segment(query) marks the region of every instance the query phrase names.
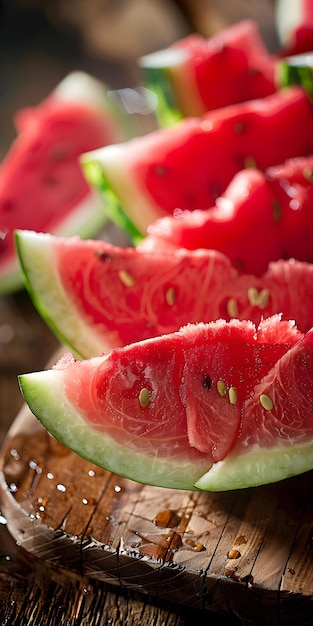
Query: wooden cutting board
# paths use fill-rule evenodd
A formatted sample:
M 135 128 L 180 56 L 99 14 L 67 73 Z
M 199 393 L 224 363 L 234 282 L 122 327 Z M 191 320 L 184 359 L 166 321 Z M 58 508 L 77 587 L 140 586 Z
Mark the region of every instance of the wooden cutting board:
M 138 590 L 156 597 L 193 607 L 234 614 L 246 624 L 313 624 L 313 472 L 275 485 L 218 494 L 178 491 L 142 485 L 109 473 L 80 458 L 53 439 L 24 406 L 12 426 L 2 448 L 0 459 L 1 509 L 8 521 L 8 529 L 16 541 L 27 551 L 49 564 L 121 587 Z

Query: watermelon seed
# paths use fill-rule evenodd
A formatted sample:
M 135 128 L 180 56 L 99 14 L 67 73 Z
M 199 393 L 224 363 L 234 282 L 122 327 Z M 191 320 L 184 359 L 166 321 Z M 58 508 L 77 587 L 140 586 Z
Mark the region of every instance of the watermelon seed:
M 146 407 L 149 404 L 150 400 L 150 393 L 148 389 L 144 387 L 145 388 L 142 388 L 139 394 L 139 400 L 140 404 L 142 407 Z
M 237 392 L 235 387 L 231 386 L 228 393 L 229 399 L 230 404 L 235 405 L 237 402 Z
M 111 255 L 101 250 L 96 250 L 95 253 L 96 257 L 97 257 L 103 262 L 107 262 L 111 259 Z
M 273 402 L 271 398 L 267 395 L 265 394 L 261 394 L 260 397 L 260 402 L 262 406 L 265 410 L 271 411 L 273 408 Z
M 304 168 L 303 173 L 304 178 L 310 182 L 313 183 L 313 170 L 310 168 Z
M 155 168 L 156 175 L 157 174 L 163 176 L 166 174 L 166 170 L 164 166 L 160 165 L 157 165 Z
M 269 290 L 265 288 L 263 289 L 259 292 L 256 287 L 252 287 L 248 289 L 247 294 L 248 300 L 251 306 L 257 306 L 262 309 L 263 308 L 264 308 L 268 305 L 269 297 Z
M 274 222 L 278 222 L 281 218 L 281 207 L 277 200 L 274 199 L 273 202 L 273 216 Z
M 258 295 L 257 304 L 261 309 L 265 308 L 268 304 L 269 298 L 269 290 L 267 289 L 262 289 Z
M 135 282 L 136 282 L 134 278 L 130 273 L 125 270 L 120 270 L 118 273 L 119 278 L 120 280 L 125 286 L 130 287 L 134 286 Z
M 258 289 L 254 287 L 250 287 L 247 291 L 247 295 L 249 303 L 252 306 L 256 306 L 259 294 L 259 293 Z
M 247 169 L 257 169 L 257 165 L 255 159 L 251 156 L 249 156 L 245 158 L 244 163 L 244 167 Z
M 235 133 L 240 134 L 242 134 L 244 132 L 245 128 L 244 124 L 241 122 L 239 122 L 234 125 L 234 129 Z
M 203 388 L 210 390 L 212 385 L 212 380 L 210 376 L 206 374 L 204 376 L 203 383 L 202 381 Z
M 230 298 L 227 303 L 227 311 L 228 315 L 232 318 L 234 318 L 238 316 L 238 306 L 237 302 L 234 298 Z
M 175 303 L 175 290 L 173 287 L 169 287 L 166 292 L 165 299 L 166 297 L 166 301 L 169 306 L 173 306 Z
M 223 397 L 225 396 L 226 392 L 226 387 L 224 381 L 220 379 L 220 380 L 217 381 L 217 390 L 220 396 Z

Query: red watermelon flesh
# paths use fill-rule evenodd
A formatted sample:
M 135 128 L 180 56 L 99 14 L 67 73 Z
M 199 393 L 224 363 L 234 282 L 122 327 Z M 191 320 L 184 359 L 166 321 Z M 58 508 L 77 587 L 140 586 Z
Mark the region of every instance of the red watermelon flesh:
M 176 332 L 117 348 L 85 361 L 78 361 L 68 353 L 50 370 L 21 375 L 19 381 L 23 395 L 31 410 L 51 434 L 80 455 L 113 472 L 144 483 L 173 488 L 223 490 L 274 482 L 313 469 L 312 329 L 304 336 L 289 322 L 283 322 L 277 315 L 261 323 L 257 328 L 250 322 L 220 320 L 206 324 L 189 325 Z
M 301 261 L 313 263 L 313 174 L 313 156 L 290 159 L 282 165 L 269 168 L 263 173 L 258 170 L 243 170 L 236 174 L 224 194 L 217 199 L 213 208 L 203 211 L 176 211 L 173 216 L 163 218 L 148 227 L 148 236 L 139 244 L 140 248 L 151 251 L 172 246 L 182 247 L 187 249 L 208 248 L 216 249 L 229 257 L 234 266 L 241 271 L 259 276 L 266 271 L 269 263 L 274 260 L 294 258 Z
M 295 445 L 306 441 L 309 433 L 312 434 L 313 420 L 312 422 L 313 374 L 313 330 L 311 329 L 291 350 L 286 353 L 274 367 L 255 388 L 255 395 L 247 399 L 241 424 L 238 445 L 243 451 L 249 447 L 262 444 L 268 446 L 279 437 L 282 445 L 287 442 L 293 441 Z M 271 399 L 273 406 L 265 411 L 257 399 L 265 396 Z
M 11 289 L 10 274 L 13 273 L 13 288 L 20 280 L 14 275 L 18 268 L 14 249 L 13 232 L 15 228 L 28 228 L 40 231 L 47 231 L 74 234 L 78 232 L 91 236 L 99 229 L 106 219 L 101 210 L 101 202 L 87 182 L 80 166 L 79 157 L 82 152 L 99 147 L 118 139 L 119 133 L 116 122 L 104 106 L 102 111 L 97 102 L 93 106 L 88 102 L 81 102 L 59 97 L 53 94 L 36 107 L 22 111 L 17 115 L 17 126 L 20 132 L 0 166 L 0 293 Z
M 104 191 L 107 202 L 114 191 L 125 213 L 141 233 L 146 234 L 148 225 L 156 220 L 177 210 L 202 210 L 210 208 L 224 191 L 236 173 L 246 167 L 256 166 L 260 171 L 294 156 L 307 155 L 313 152 L 313 113 L 308 97 L 300 87 L 291 87 L 265 98 L 226 107 L 208 113 L 202 118 L 188 118 L 169 128 L 157 130 L 146 135 L 92 152 L 83 157 L 87 175 L 94 184 L 99 186 L 99 168 L 105 181 L 101 187 L 109 187 L 109 195 Z M 97 176 L 93 179 L 93 166 Z
M 290 351 L 289 364 L 293 376 L 293 357 L 298 354 L 299 348 L 292 352 L 291 348 L 303 336 L 287 324 L 277 321 L 277 333 L 275 343 L 272 337 L 267 341 L 266 333 L 260 332 L 262 340 L 251 322 L 230 322 L 219 321 L 208 325 L 187 326 L 179 332 L 116 349 L 93 361 L 76 362 L 65 357 L 55 368 L 61 369 L 65 395 L 87 421 L 95 428 L 123 444 L 135 448 L 139 445 L 142 450 L 153 456 L 181 455 L 192 449 L 207 456 L 213 463 L 222 460 L 237 444 L 245 417 L 245 403 L 255 397 L 255 389 L 274 367 L 280 372 L 280 359 Z M 306 433 L 312 437 L 313 427 L 312 418 L 305 417 Z M 143 389 L 147 389 L 149 394 L 148 404 L 140 400 Z M 217 388 L 220 381 L 225 384 L 226 395 L 221 395 Z M 237 395 L 236 403 L 230 401 L 231 389 L 236 389 Z M 278 419 L 284 424 L 284 413 L 280 409 Z M 250 426 L 252 432 L 256 430 L 253 422 Z M 280 338 L 280 323 L 284 338 Z
M 313 324 L 313 264 L 282 260 L 271 263 L 266 273 L 260 277 L 236 272 L 227 257 L 213 250 L 200 249 L 193 251 L 179 249 L 149 253 L 139 249 L 114 246 L 105 242 L 92 240 L 82 241 L 78 237 L 64 238 L 44 234 L 19 231 L 16 236 L 17 249 L 26 286 L 32 299 L 42 316 L 62 341 L 83 357 L 93 356 L 108 348 L 127 344 L 177 330 L 188 322 L 208 322 L 221 318 L 249 319 L 258 324 L 260 320 L 276 313 L 287 319 L 294 319 L 302 332 L 306 332 Z

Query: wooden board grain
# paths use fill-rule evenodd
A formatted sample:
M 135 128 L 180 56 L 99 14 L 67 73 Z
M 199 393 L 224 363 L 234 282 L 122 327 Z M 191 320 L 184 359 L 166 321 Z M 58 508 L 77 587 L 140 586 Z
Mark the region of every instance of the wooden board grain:
M 2 509 L 7 519 L 10 532 L 23 548 L 42 561 L 88 578 L 103 581 L 123 589 L 140 591 L 157 598 L 199 609 L 224 613 L 229 612 L 252 624 L 312 624 L 313 606 L 313 566 L 312 473 L 264 487 L 215 494 L 174 490 L 145 486 L 109 473 L 82 459 L 54 440 L 24 407 L 8 435 L 1 456 Z

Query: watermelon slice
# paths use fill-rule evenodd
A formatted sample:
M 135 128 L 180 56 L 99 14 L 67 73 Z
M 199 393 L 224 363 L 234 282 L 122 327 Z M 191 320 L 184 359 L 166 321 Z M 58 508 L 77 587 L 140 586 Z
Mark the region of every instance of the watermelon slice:
M 139 59 L 139 65 L 142 71 L 144 80 L 148 87 L 158 95 L 158 104 L 156 111 L 160 125 L 167 126 L 185 116 L 201 116 L 207 111 L 240 102 L 270 95 L 276 91 L 275 76 L 275 61 L 268 53 L 261 37 L 257 22 L 247 19 L 228 26 L 207 40 L 199 34 L 192 34 L 174 43 L 166 49 L 154 52 Z
M 303 336 L 292 324 L 275 317 L 263 322 L 256 328 L 251 322 L 234 320 L 228 323 L 222 320 L 208 324 L 189 325 L 178 332 L 132 344 L 85 361 L 77 361 L 68 353 L 50 370 L 21 375 L 19 381 L 23 395 L 31 410 L 48 430 L 64 444 L 85 458 L 113 472 L 146 484 L 183 489 L 226 490 L 274 482 L 313 469 L 313 329 Z
M 221 195 L 237 172 L 251 165 L 263 170 L 272 165 L 279 164 L 292 157 L 313 153 L 313 113 L 309 99 L 302 88 L 294 86 L 268 97 L 222 108 L 208 113 L 203 118 L 187 118 L 170 128 L 160 129 L 143 136 L 96 150 L 81 156 L 87 179 L 102 192 L 107 204 L 118 205 L 138 230 L 136 242 L 146 232 L 149 224 L 177 210 L 207 209 L 213 205 L 217 197 Z
M 313 262 L 313 215 L 312 211 L 313 199 L 313 156 L 292 159 L 279 166 L 274 166 L 266 170 L 265 174 L 258 170 L 243 170 L 237 174 L 212 208 L 207 210 L 177 212 L 172 216 L 164 217 L 148 227 L 148 236 L 139 245 L 142 249 L 149 250 L 164 248 L 172 245 L 189 249 L 206 248 L 214 248 L 229 257 L 233 265 L 241 271 L 260 276 L 266 271 L 270 262 L 275 260 L 292 258 L 311 263 Z
M 18 253 L 26 286 L 35 306 L 55 334 L 79 356 L 87 358 L 107 349 L 175 331 L 189 322 L 207 322 L 221 318 L 250 319 L 256 323 L 275 313 L 283 313 L 285 318 L 296 320 L 298 328 L 305 333 L 313 324 L 313 264 L 283 261 L 272 263 L 262 278 L 235 272 L 228 258 L 213 250 L 188 251 L 181 249 L 149 253 L 139 249 L 119 247 L 93 240 L 82 241 L 77 237 L 65 238 L 19 230 L 16 235 Z
M 15 118 L 18 135 L 0 166 L 0 294 L 8 293 L 22 286 L 22 281 L 14 249 L 13 230 L 17 228 L 29 228 L 35 230 L 66 234 L 79 233 L 83 236 L 92 236 L 100 230 L 107 218 L 99 194 L 89 186 L 83 174 L 78 158 L 81 153 L 124 138 L 120 125 L 109 106 L 106 96 L 106 88 L 101 82 L 82 72 L 75 72 L 65 78 L 47 98 L 37 106 L 20 111 Z

